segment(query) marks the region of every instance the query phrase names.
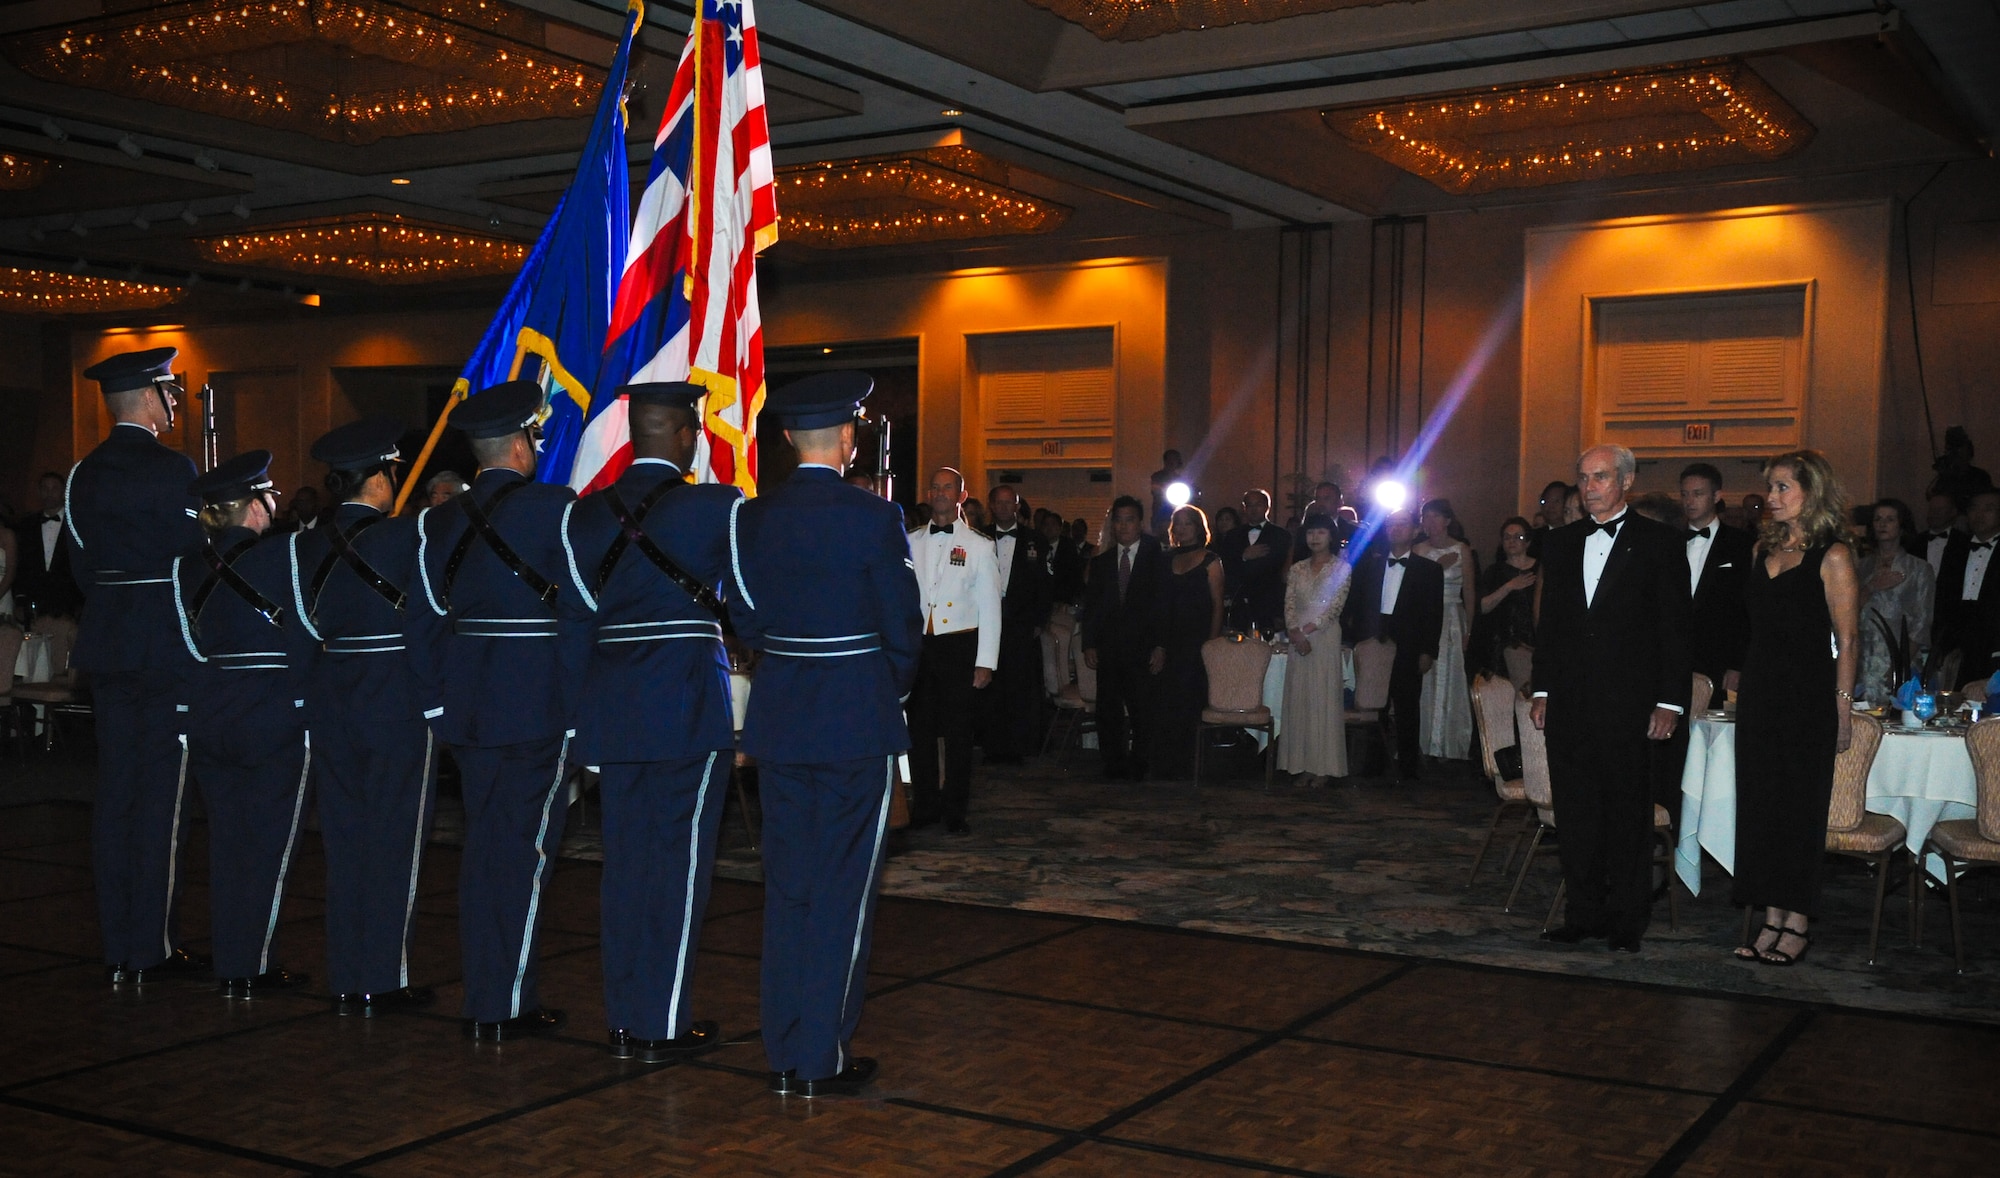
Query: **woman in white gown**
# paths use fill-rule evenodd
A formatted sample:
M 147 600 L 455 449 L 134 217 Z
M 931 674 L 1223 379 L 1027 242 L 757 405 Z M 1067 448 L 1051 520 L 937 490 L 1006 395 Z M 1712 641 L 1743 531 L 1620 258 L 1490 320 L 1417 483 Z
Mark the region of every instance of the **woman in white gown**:
M 1322 786 L 1327 778 L 1348 775 L 1343 700 L 1344 685 L 1340 617 L 1348 592 L 1350 567 L 1337 556 L 1335 522 L 1323 514 L 1312 514 L 1300 526 L 1308 555 L 1288 569 L 1285 599 L 1285 621 L 1290 649 L 1285 669 L 1282 734 L 1277 752 L 1279 770 L 1301 775 L 1306 786 Z
M 1458 761 L 1468 757 L 1473 725 L 1465 658 L 1469 636 L 1468 620 L 1476 614 L 1476 575 L 1473 552 L 1448 500 L 1440 498 L 1427 501 L 1421 511 L 1421 525 L 1426 538 L 1413 549 L 1419 555 L 1438 563 L 1444 570 L 1444 607 L 1438 654 L 1422 683 L 1419 748 L 1427 756 Z

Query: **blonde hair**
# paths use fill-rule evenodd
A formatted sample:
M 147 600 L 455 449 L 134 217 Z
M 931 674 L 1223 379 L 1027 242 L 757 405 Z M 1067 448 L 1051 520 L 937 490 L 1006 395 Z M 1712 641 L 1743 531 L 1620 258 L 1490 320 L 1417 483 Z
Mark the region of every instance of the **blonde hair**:
M 231 527 L 244 524 L 249 506 L 259 498 L 255 495 L 236 500 L 204 504 L 197 516 L 198 521 L 205 531 L 212 535 L 218 535 Z
M 1803 540 L 1802 547 L 1807 549 L 1848 542 L 1845 498 L 1843 490 L 1829 460 L 1818 450 L 1800 449 L 1781 454 L 1764 463 L 1763 474 L 1767 483 L 1775 470 L 1788 469 L 1806 496 L 1795 524 Z M 1783 546 L 1789 535 L 1789 526 L 1769 518 L 1768 512 L 1760 527 L 1760 541 L 1765 551 L 1773 551 Z

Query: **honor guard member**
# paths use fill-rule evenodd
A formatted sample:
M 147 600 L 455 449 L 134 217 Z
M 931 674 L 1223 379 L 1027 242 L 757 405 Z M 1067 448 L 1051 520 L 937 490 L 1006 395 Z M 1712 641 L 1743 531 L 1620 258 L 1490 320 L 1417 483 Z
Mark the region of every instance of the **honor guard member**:
M 437 687 L 432 728 L 458 761 L 464 799 L 466 831 L 460 882 L 460 912 L 467 1033 L 475 1039 L 503 1040 L 560 1029 L 565 1017 L 537 1002 L 536 952 L 542 903 L 566 820 L 573 695 L 587 641 L 587 610 L 577 594 L 564 590 L 566 557 L 561 542 L 561 519 L 576 497 L 566 486 L 533 482 L 540 441 L 541 388 L 533 382 L 517 379 L 470 396 L 452 419 L 467 435 L 480 469 L 468 491 L 418 516 L 421 605 L 411 608 L 412 651 L 425 662 L 424 679 Z
M 324 483 L 335 506 L 316 527 L 287 535 L 292 611 L 321 650 L 307 687 L 307 718 L 314 740 L 320 822 L 326 858 L 328 983 L 338 1013 L 370 1017 L 387 1010 L 428 1006 L 433 991 L 410 985 L 409 956 L 420 858 L 434 819 L 437 749 L 425 712 L 427 705 L 409 654 L 406 621 L 416 583 L 416 517 L 390 518 L 398 485 L 400 422 L 376 417 L 341 426 L 315 441 L 310 456 L 329 467 Z
M 855 418 L 873 383 L 864 373 L 842 372 L 811 376 L 771 395 L 769 406 L 802 461 L 788 482 L 733 509 L 731 539 L 735 591 L 729 604 L 738 635 L 760 653 L 741 744 L 760 766 L 766 894 L 762 978 L 762 1025 L 774 1093 L 813 1096 L 855 1092 L 875 1075 L 876 1061 L 851 1057 L 850 1044 L 862 1007 L 876 889 L 898 757 L 910 745 L 901 705 L 915 679 L 924 622 L 899 508 L 843 481 L 843 468 L 854 454 Z
M 303 696 L 313 650 L 287 605 L 290 591 L 286 544 L 281 537 L 264 537 L 277 513 L 268 450 L 251 450 L 221 463 L 188 486 L 203 504 L 198 515 L 208 539 L 196 556 L 177 558 L 173 572 L 180 635 L 191 661 L 182 691 L 184 763 L 201 789 L 208 817 L 213 965 L 223 995 L 240 999 L 303 984 L 307 979 L 274 965 L 273 946 L 286 881 L 304 813 L 311 753 Z
M 64 530 L 72 569 L 87 598 L 71 663 L 89 674 L 99 735 L 98 785 L 93 807 L 92 853 L 100 926 L 110 981 L 132 983 L 177 976 L 206 976 L 209 961 L 180 949 L 173 912 L 181 879 L 178 864 L 184 776 L 176 693 L 185 660 L 173 596 L 171 566 L 177 557 L 198 551 L 203 540 L 189 483 L 198 473 L 192 461 L 158 441 L 158 434 L 173 427 L 179 389 L 171 370 L 177 351 L 169 347 L 118 355 L 87 369 L 84 376 L 98 382 L 114 424 L 106 438 L 71 470 L 65 486 Z
M 565 517 L 564 538 L 574 592 L 593 610 L 592 647 L 577 714 L 576 760 L 598 768 L 603 809 L 602 943 L 606 1009 L 613 1055 L 657 1063 L 719 1043 L 718 1024 L 690 1018 L 689 987 L 706 904 L 735 744 L 719 591 L 730 575 L 728 533 L 731 506 L 743 497 L 734 486 L 689 484 L 685 478 L 695 452 L 700 385 L 675 382 L 626 385 L 633 462 L 612 486 L 582 498 Z

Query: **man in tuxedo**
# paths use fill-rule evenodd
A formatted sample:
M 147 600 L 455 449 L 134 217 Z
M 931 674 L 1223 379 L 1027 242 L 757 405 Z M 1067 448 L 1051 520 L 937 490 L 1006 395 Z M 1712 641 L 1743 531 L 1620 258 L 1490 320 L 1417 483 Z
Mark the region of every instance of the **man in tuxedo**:
M 1052 602 L 1052 581 L 1047 540 L 1021 516 L 1019 496 L 1012 486 L 1002 485 L 993 489 L 987 498 L 992 513 L 1000 583 L 1002 623 L 999 658 L 990 695 L 984 746 L 989 764 L 1020 764 L 1037 743 L 1042 707 L 1040 633 L 1048 620 Z
M 1558 844 L 1569 896 L 1565 924 L 1542 935 L 1564 945 L 1604 936 L 1615 951 L 1637 953 L 1650 916 L 1653 813 L 1650 744 L 1671 739 L 1690 702 L 1692 669 L 1687 639 L 1691 610 L 1687 543 L 1673 528 L 1632 513 L 1626 498 L 1636 476 L 1636 459 L 1625 447 L 1605 445 L 1586 450 L 1577 464 L 1585 519 L 1550 532 L 1544 544 L 1539 621 L 1534 659 L 1532 721 L 1546 731 L 1554 805 L 1562 836 Z
M 1724 524 L 1719 517 L 1721 473 L 1710 463 L 1695 463 L 1680 472 L 1680 502 L 1692 605 L 1688 644 L 1693 670 L 1707 676 L 1713 684 L 1715 706 L 1721 706 L 1724 692 L 1734 690 L 1749 636 L 1749 620 L 1744 601 L 1744 584 L 1753 559 L 1754 539 L 1747 531 Z M 1671 739 L 1654 747 L 1654 800 L 1676 815 L 1680 804 L 1680 782 L 1688 748 L 1689 726 L 1678 725 Z
M 1110 543 L 1091 560 L 1080 621 L 1085 661 L 1098 674 L 1097 723 L 1104 775 L 1110 781 L 1125 777 L 1142 781 L 1145 769 L 1143 755 L 1150 737 L 1147 706 L 1151 680 L 1166 664 L 1160 625 L 1169 564 L 1158 539 L 1144 533 L 1144 507 L 1132 496 L 1119 496 L 1112 505 Z
M 1537 560 L 1541 559 L 1542 544 L 1551 531 L 1562 525 L 1564 503 L 1571 489 L 1568 483 L 1556 479 L 1545 485 L 1538 500 L 1538 523 L 1530 534 L 1529 556 Z
M 1407 781 L 1420 776 L 1419 719 L 1423 677 L 1436 659 L 1442 626 L 1444 599 L 1443 569 L 1436 562 L 1411 554 L 1416 525 L 1411 511 L 1399 510 L 1384 516 L 1383 533 L 1387 551 L 1376 548 L 1357 564 L 1341 624 L 1346 646 L 1373 639 L 1391 643 L 1396 650 L 1388 689 L 1399 777 Z
M 50 471 L 37 480 L 41 509 L 17 528 L 19 569 L 15 585 L 15 598 L 25 607 L 31 606 L 36 617 L 74 618 L 80 611 L 84 597 L 70 570 L 70 555 L 63 542 L 64 514 L 64 479 Z
M 1240 497 L 1245 523 L 1219 538 L 1214 547 L 1224 564 L 1226 593 L 1230 603 L 1228 625 L 1245 633 L 1255 626 L 1267 634 L 1284 629 L 1285 572 L 1290 562 L 1292 538 L 1270 518 L 1272 499 L 1267 491 L 1253 488 Z
M 1961 664 L 1955 683 L 1940 685 L 1949 691 L 1964 683 L 1990 677 L 2000 663 L 2000 569 L 1994 568 L 1996 547 L 2000 547 L 2000 490 L 1990 489 L 1971 496 L 1965 512 L 1970 533 L 1955 533 L 1945 547 L 1936 589 L 1934 621 L 1937 648 L 1961 652 Z
M 1924 559 L 1931 565 L 1934 574 L 1941 575 L 1946 548 L 1951 538 L 1964 534 L 1958 526 L 1960 511 L 1958 502 L 1951 495 L 1936 491 L 1926 498 L 1926 531 L 1908 539 L 1911 553 Z

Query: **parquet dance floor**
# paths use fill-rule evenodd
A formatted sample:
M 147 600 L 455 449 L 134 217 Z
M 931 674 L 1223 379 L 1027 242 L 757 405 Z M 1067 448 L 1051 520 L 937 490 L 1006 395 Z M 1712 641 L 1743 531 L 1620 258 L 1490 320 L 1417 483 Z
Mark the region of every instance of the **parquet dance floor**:
M 115 993 L 101 981 L 84 808 L 46 802 L 0 809 L 0 1173 L 16 1174 L 744 1175 L 1731 1174 L 1931 1174 L 1983 1172 L 2000 1146 L 2000 1029 L 1965 1022 L 1040 913 L 898 898 L 883 900 L 859 1050 L 882 1059 L 882 1078 L 864 1098 L 806 1102 L 767 1095 L 756 1029 L 761 889 L 718 879 L 697 973 L 697 1013 L 720 1020 L 731 1043 L 702 1059 L 655 1068 L 604 1051 L 597 945 L 597 864 L 565 860 L 554 874 L 542 973 L 544 1000 L 571 1014 L 564 1036 L 495 1046 L 465 1041 L 457 1021 L 456 850 L 433 846 L 424 864 L 414 979 L 440 987 L 434 1012 L 366 1020 L 332 1016 L 323 995 L 298 992 L 231 1004 L 196 984 Z M 310 837 L 294 865 L 277 956 L 322 982 L 322 858 Z M 198 944 L 204 926 L 203 847 L 196 837 L 183 916 Z

